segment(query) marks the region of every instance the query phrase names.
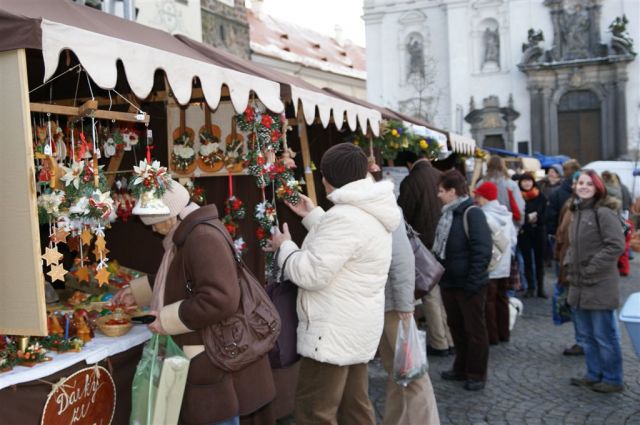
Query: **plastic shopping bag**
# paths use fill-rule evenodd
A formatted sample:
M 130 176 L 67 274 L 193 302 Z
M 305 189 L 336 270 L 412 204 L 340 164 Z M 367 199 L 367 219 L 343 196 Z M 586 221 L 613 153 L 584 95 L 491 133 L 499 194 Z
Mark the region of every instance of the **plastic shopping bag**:
M 427 338 L 421 338 L 414 320 L 412 319 L 407 322 L 403 321 L 399 321 L 396 339 L 393 370 L 393 380 L 400 385 L 406 386 L 410 382 L 421 377 L 427 372 L 428 366 L 426 352 L 426 344 L 420 342 Z
M 142 356 L 135 373 L 132 386 L 132 409 L 130 419 L 130 425 L 177 424 L 188 372 L 190 360 L 174 342 L 170 336 L 154 334 L 150 341 L 145 344 Z
M 560 286 L 557 282 L 554 287 L 554 292 L 552 298 L 552 315 L 554 324 L 559 325 L 571 321 L 571 309 L 567 302 L 568 294 L 568 288 Z

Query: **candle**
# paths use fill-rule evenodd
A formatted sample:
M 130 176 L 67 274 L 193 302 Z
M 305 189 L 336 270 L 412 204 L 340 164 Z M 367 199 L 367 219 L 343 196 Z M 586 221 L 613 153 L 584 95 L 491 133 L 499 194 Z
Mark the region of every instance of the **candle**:
M 18 349 L 23 352 L 28 348 L 29 342 L 29 337 L 27 336 L 22 336 L 18 338 Z
M 69 322 L 70 322 L 68 314 L 65 314 L 65 325 L 64 338 L 65 340 L 69 338 Z

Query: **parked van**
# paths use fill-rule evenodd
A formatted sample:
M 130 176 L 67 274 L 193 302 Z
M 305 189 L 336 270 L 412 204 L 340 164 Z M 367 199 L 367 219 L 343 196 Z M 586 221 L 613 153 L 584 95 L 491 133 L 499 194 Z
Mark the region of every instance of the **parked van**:
M 618 175 L 622 184 L 624 184 L 628 188 L 632 195 L 632 200 L 639 196 L 640 196 L 640 176 L 634 176 L 634 170 L 640 170 L 640 162 L 630 161 L 596 161 L 587 164 L 582 168 L 587 169 L 591 169 L 600 174 L 605 171 L 609 171 Z

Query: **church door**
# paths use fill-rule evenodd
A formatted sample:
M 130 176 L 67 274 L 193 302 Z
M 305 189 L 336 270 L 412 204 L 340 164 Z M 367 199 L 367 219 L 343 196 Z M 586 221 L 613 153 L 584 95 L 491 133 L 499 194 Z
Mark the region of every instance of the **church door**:
M 559 153 L 577 159 L 582 164 L 602 159 L 601 148 L 602 144 L 601 135 L 601 107 L 599 99 L 593 92 L 587 90 L 569 91 L 562 97 L 558 105 L 558 131 Z
M 497 148 L 501 149 L 505 149 L 505 144 L 502 135 L 486 135 L 483 142 L 482 146 L 485 147 Z

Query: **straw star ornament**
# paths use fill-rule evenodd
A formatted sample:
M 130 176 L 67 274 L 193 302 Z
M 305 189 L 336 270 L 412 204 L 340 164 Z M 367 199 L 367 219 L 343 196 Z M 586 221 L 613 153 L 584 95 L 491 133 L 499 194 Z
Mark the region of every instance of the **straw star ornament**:
M 57 264 L 52 266 L 50 271 L 46 274 L 51 278 L 52 282 L 54 282 L 57 280 L 63 281 L 64 283 L 64 276 L 66 275 L 67 271 L 63 268 L 63 264 Z
M 63 257 L 63 256 L 59 251 L 58 253 L 57 247 L 52 248 L 46 247 L 45 255 L 43 253 L 42 257 L 46 262 L 47 266 L 53 265 L 54 264 L 58 264 L 59 262 Z

